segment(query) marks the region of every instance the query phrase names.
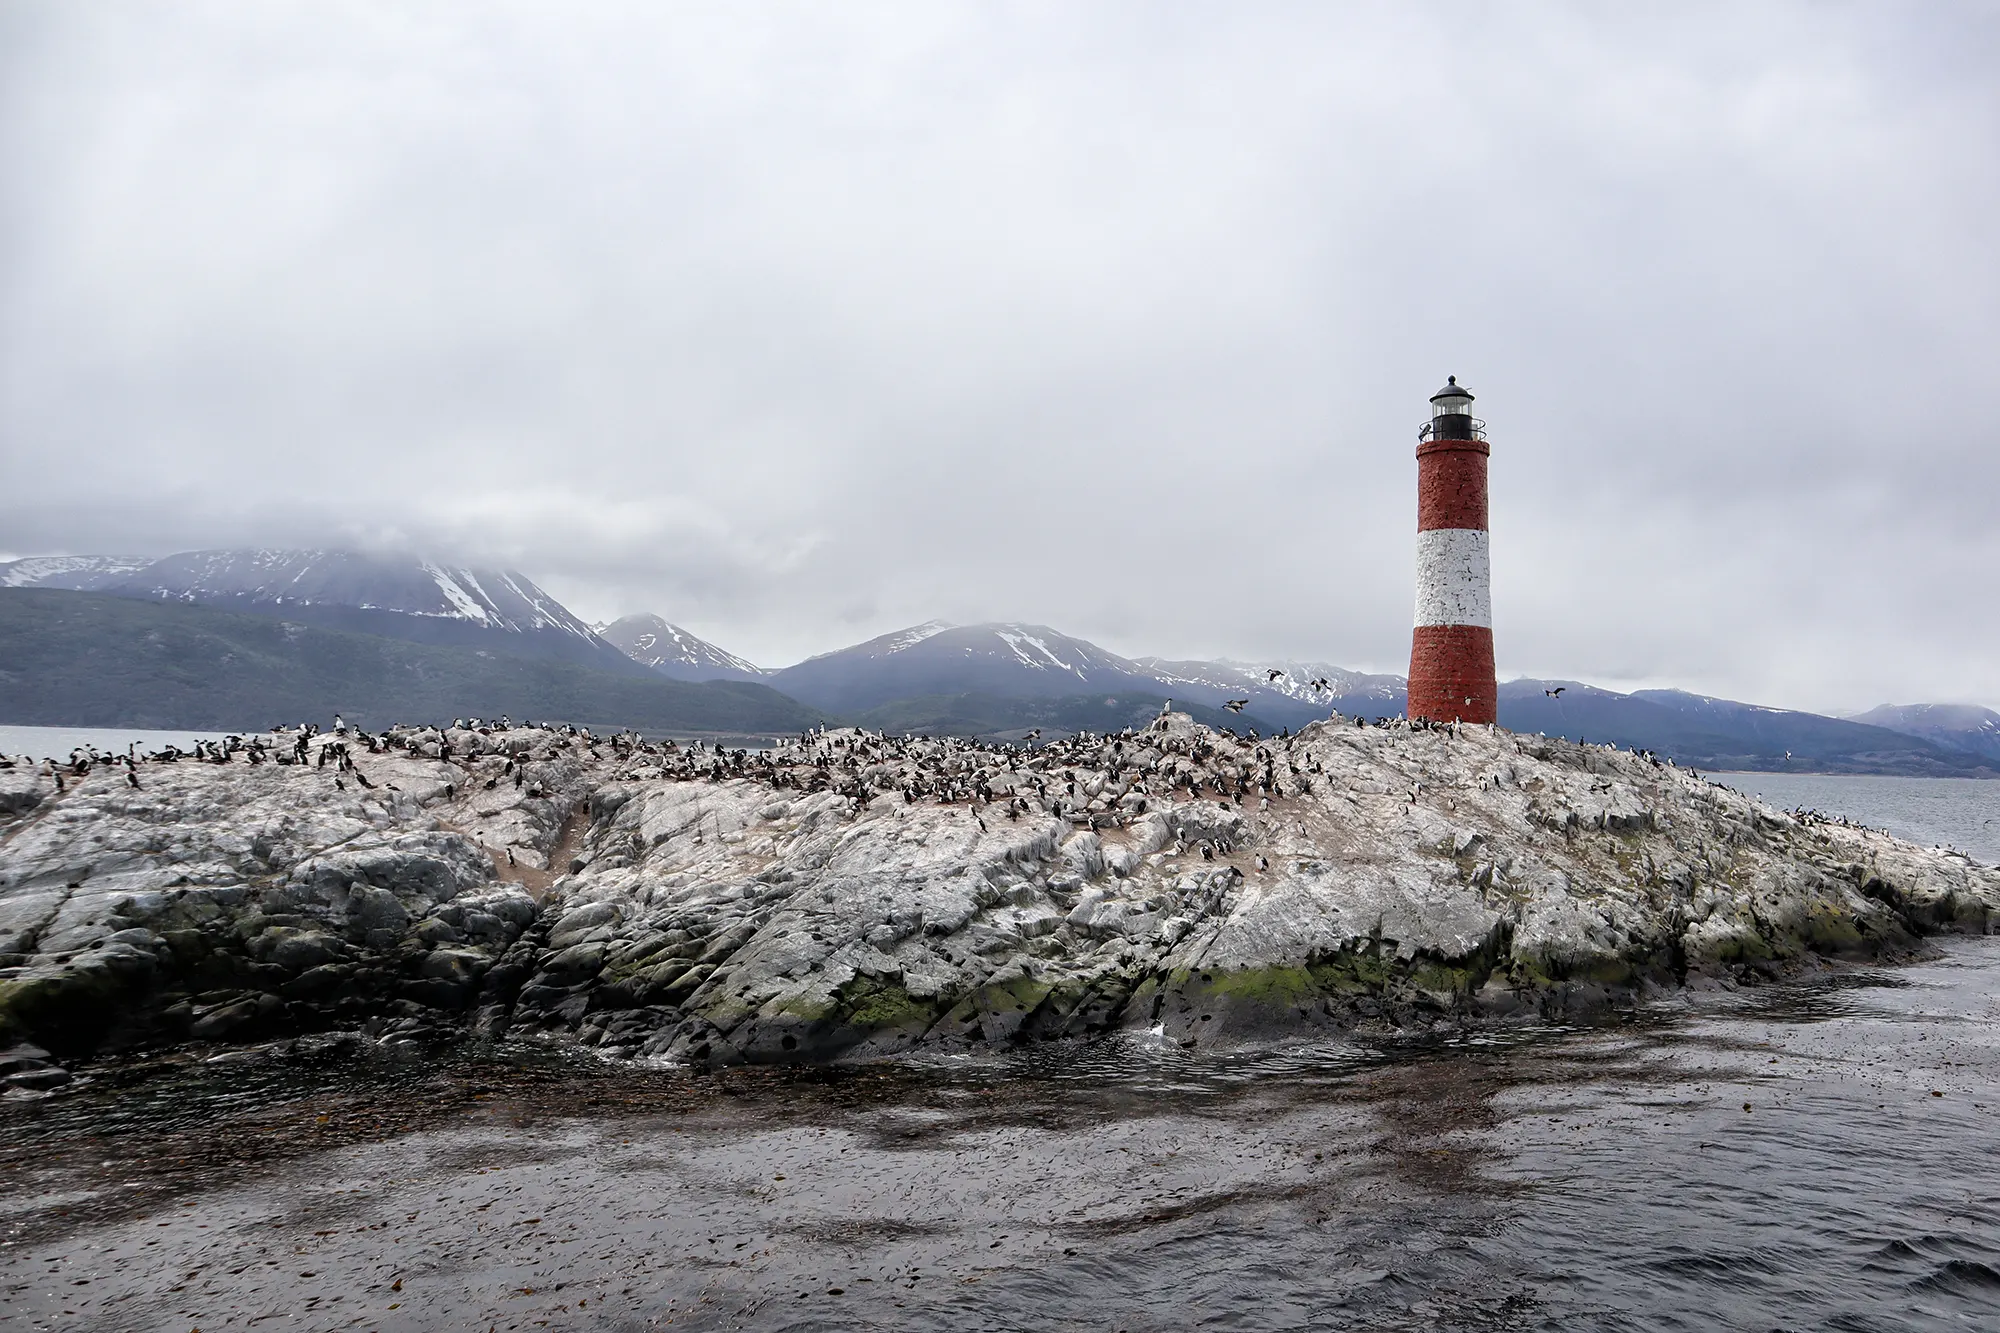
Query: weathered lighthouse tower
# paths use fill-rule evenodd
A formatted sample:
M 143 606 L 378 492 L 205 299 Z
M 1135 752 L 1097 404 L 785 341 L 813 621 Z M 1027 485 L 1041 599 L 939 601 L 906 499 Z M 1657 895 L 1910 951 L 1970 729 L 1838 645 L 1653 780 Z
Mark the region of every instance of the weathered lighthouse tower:
M 1432 418 L 1419 432 L 1417 589 L 1407 714 L 1412 719 L 1490 723 L 1496 720 L 1497 690 L 1491 620 L 1487 470 L 1489 451 L 1483 422 L 1471 417 L 1472 394 L 1456 384 L 1455 375 L 1432 398 Z

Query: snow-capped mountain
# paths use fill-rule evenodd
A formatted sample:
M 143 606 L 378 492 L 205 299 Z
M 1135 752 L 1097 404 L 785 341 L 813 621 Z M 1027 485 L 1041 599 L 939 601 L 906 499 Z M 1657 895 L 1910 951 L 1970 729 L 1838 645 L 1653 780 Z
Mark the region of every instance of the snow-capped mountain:
M 1841 719 L 1670 690 L 1643 690 L 1625 694 L 1573 681 L 1517 679 L 1499 685 L 1499 723 L 1508 729 L 1650 749 L 1702 768 L 1832 772 L 1891 772 L 1935 775 L 1991 773 L 1991 759 L 1929 739 L 1873 724 L 1867 719 Z
M 422 558 L 311 550 L 222 550 L 181 553 L 156 561 L 120 582 L 120 590 L 170 600 L 296 607 L 336 606 L 463 622 L 519 633 L 550 630 L 588 641 L 595 636 L 589 627 L 531 581 L 517 572 L 447 567 Z
M 896 700 L 933 696 L 981 693 L 1013 698 L 1053 698 L 1099 691 L 1158 692 L 1158 683 L 1128 660 L 1045 626 L 1009 622 L 959 626 L 937 620 L 889 634 L 773 672 L 769 682 L 786 693 L 822 708 L 861 711 Z
M 685 680 L 732 679 L 762 681 L 770 673 L 655 615 L 633 615 L 593 627 L 599 636 L 637 662 L 670 677 Z
M 968 694 L 1043 699 L 1101 693 L 1161 696 L 1214 707 L 1229 699 L 1250 699 L 1248 713 L 1271 723 L 1294 725 L 1333 712 L 1344 693 L 1358 702 L 1364 696 L 1379 714 L 1400 710 L 1401 679 L 1365 677 L 1335 668 L 1285 664 L 1285 689 L 1274 688 L 1262 664 L 1136 661 L 1042 625 L 1007 622 L 960 626 L 933 620 L 771 673 L 770 683 L 794 697 L 827 709 L 867 710 L 900 699 Z M 1313 691 L 1311 682 L 1325 678 L 1334 689 Z
M 1958 704 L 1922 704 L 1918 705 L 1884 705 L 1847 719 L 1853 722 L 1882 727 L 1944 746 L 2000 761 L 2000 714 L 1981 706 Z
M 110 556 L 47 556 L 31 557 L 0 563 L 0 587 L 49 587 L 82 591 L 98 590 L 129 577 L 152 563 L 149 558 Z
M 1134 661 L 1163 684 L 1183 690 L 1204 687 L 1225 691 L 1238 698 L 1249 697 L 1254 707 L 1274 716 L 1271 695 L 1312 708 L 1316 717 L 1335 710 L 1350 714 L 1389 715 L 1402 710 L 1406 689 L 1404 677 L 1393 675 L 1370 675 L 1324 663 L 1292 661 L 1243 662 L 1227 659 L 1208 661 L 1175 661 L 1145 656 Z
M 247 549 L 185 552 L 128 568 L 115 577 L 98 578 L 96 569 L 72 562 L 95 559 L 107 574 L 112 558 L 45 558 L 13 562 L 10 572 L 31 566 L 20 583 L 27 586 L 77 587 L 79 578 L 92 578 L 89 590 L 159 601 L 196 603 L 228 610 L 280 616 L 294 622 L 423 642 L 469 645 L 514 655 L 574 661 L 626 676 L 642 670 L 523 574 L 514 571 L 447 566 L 415 555 L 368 554 L 348 551 Z

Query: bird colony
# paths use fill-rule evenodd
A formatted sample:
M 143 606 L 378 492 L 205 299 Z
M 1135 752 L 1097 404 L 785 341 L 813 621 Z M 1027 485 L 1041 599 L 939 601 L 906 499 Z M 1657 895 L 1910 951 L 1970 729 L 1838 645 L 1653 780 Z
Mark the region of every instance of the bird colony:
M 396 1043 L 505 1038 L 578 1043 L 610 1055 L 703 1064 L 861 1059 L 920 1049 L 959 1050 L 1136 1028 L 1190 1046 L 1273 1041 L 1303 1031 L 1515 1021 L 1648 1001 L 1687 987 L 1737 986 L 1836 959 L 1889 960 L 1919 952 L 1923 934 L 2000 926 L 2000 872 L 1869 829 L 1776 809 L 1651 756 L 1480 727 L 1328 720 L 1273 739 L 1211 731 L 1170 713 L 1141 731 L 1011 745 L 822 730 L 754 751 L 489 722 L 378 733 L 290 731 L 151 756 L 79 754 L 61 765 L 0 760 L 0 1040 L 18 1089 L 58 1086 L 62 1061 L 139 1045 L 264 1039 L 337 1027 Z

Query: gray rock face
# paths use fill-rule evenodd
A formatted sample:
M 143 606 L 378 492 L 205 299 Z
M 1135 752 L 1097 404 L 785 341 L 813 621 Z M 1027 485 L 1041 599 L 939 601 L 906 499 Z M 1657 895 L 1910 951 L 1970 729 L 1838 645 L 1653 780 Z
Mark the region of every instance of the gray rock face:
M 141 1041 L 237 1039 L 341 1024 L 393 1039 L 462 1032 L 575 1040 L 616 1054 L 708 1062 L 848 1058 L 1149 1026 L 1189 1043 L 1266 1038 L 1311 1026 L 1420 1025 L 1491 1015 L 1568 1012 L 1696 984 L 1733 985 L 1826 957 L 1893 958 L 1915 950 L 1924 932 L 2000 927 L 2000 872 L 1867 830 L 1789 815 L 1640 755 L 1475 727 L 1437 730 L 1319 723 L 1288 739 L 1240 740 L 1173 716 L 1136 735 L 1074 739 L 1038 751 L 832 732 L 757 754 L 597 741 L 548 730 L 395 732 L 388 754 L 347 743 L 355 767 L 179 761 L 89 773 L 16 806 L 0 825 L 0 1035 L 67 1054 Z

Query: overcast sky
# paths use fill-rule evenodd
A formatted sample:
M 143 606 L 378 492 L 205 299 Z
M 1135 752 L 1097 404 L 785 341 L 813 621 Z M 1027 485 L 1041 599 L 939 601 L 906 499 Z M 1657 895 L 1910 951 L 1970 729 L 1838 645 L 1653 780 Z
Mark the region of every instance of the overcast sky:
M 1391 671 L 1407 666 L 1414 543 L 1415 432 L 1445 375 L 1458 374 L 1491 426 L 1496 637 L 1501 672 L 1664 685 L 1828 712 L 1943 698 L 2000 705 L 2000 78 L 2000 6 L 1967 5 L 1107 4 L 120 4 L 0 0 L 0 553 L 138 552 L 240 545 L 398 545 L 521 568 L 588 617 L 652 610 L 773 666 L 926 618 L 1038 620 L 1131 655 L 1298 657 Z

